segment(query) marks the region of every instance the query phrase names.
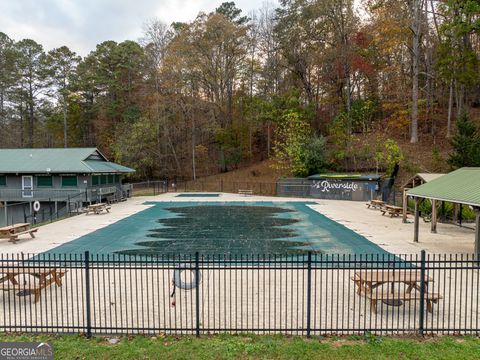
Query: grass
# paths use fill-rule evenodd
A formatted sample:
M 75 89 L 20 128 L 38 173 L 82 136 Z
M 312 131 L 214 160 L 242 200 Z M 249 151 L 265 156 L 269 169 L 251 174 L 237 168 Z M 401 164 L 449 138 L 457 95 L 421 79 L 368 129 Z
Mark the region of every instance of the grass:
M 46 342 L 53 344 L 56 359 L 169 359 L 306 359 L 310 360 L 319 359 L 448 359 L 478 359 L 480 355 L 480 339 L 471 337 L 445 337 L 428 339 L 361 336 L 342 338 L 311 338 L 279 336 L 229 335 L 204 336 L 197 338 L 188 336 L 176 337 L 160 335 L 152 337 L 138 336 L 121 338 L 117 344 L 110 344 L 106 338 L 96 337 L 89 339 L 76 335 L 30 335 L 0 334 L 0 341 L 23 341 Z

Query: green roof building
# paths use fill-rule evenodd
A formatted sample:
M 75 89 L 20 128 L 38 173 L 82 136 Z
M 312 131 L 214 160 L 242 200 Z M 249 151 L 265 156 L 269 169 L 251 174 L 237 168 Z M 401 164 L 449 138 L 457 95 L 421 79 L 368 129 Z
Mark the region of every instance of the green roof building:
M 43 213 L 48 205 L 48 213 L 58 213 L 62 207 L 80 207 L 86 203 L 96 202 L 114 199 L 124 199 L 130 195 L 130 185 L 122 185 L 122 177 L 136 170 L 111 162 L 97 148 L 56 148 L 42 149 L 0 149 L 0 206 L 4 207 L 4 211 L 0 211 L 0 223 L 9 223 L 28 220 L 25 214 L 31 212 L 31 204 L 36 201 L 40 202 Z M 23 208 L 24 219 L 15 219 L 15 211 L 10 211 L 10 215 L 7 215 L 8 211 L 14 209 L 20 203 L 29 205 L 26 212 Z

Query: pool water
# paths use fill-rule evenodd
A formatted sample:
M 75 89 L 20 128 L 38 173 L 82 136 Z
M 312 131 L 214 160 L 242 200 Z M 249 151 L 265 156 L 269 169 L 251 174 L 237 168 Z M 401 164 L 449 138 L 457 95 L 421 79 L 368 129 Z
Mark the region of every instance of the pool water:
M 82 253 L 87 250 L 95 254 L 118 254 L 146 256 L 168 254 L 192 254 L 196 252 L 203 254 L 296 254 L 310 251 L 327 254 L 387 254 L 384 250 L 353 231 L 310 208 L 310 202 L 150 202 L 151 207 L 122 220 L 53 249 L 48 253 Z

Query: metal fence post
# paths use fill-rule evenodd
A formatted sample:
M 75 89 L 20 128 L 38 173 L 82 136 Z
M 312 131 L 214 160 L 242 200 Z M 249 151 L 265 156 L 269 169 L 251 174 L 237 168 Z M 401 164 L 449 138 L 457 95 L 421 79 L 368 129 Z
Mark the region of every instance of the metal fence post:
M 420 297 L 419 320 L 419 335 L 423 337 L 424 331 L 424 327 L 425 293 L 425 275 L 426 259 L 426 255 L 425 250 L 421 250 L 421 257 L 420 280 Z
M 310 337 L 311 329 L 311 278 L 312 252 L 310 251 L 308 252 L 307 273 L 307 337 Z
M 89 268 L 90 266 L 89 261 L 90 255 L 89 251 L 85 251 L 84 257 L 85 256 L 84 262 L 85 266 L 85 287 L 86 309 L 86 334 L 87 338 L 91 338 L 92 335 L 91 330 L 91 310 L 90 287 L 90 273 Z
M 200 333 L 200 313 L 199 308 L 200 310 L 199 301 L 199 271 L 199 254 L 197 251 L 195 254 L 195 288 L 196 304 L 195 308 L 196 316 L 196 337 L 199 337 Z

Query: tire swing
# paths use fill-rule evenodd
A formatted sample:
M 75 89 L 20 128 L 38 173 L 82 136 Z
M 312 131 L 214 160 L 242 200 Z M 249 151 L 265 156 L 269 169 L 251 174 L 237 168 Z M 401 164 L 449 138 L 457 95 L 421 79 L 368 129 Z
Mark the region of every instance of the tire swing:
M 171 296 L 172 300 L 171 305 L 174 306 L 176 305 L 175 295 L 177 287 L 183 290 L 192 290 L 197 287 L 197 283 L 200 284 L 202 280 L 202 276 L 200 271 L 198 271 L 198 280 L 197 277 L 197 272 L 195 268 L 191 265 L 181 264 L 174 270 L 172 283 L 173 287 L 173 292 L 172 290 Z M 190 271 L 192 274 L 192 280 L 189 282 L 183 281 L 181 276 L 184 271 Z

